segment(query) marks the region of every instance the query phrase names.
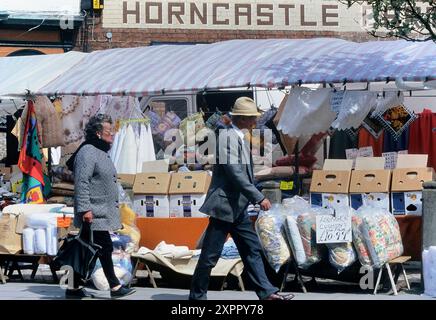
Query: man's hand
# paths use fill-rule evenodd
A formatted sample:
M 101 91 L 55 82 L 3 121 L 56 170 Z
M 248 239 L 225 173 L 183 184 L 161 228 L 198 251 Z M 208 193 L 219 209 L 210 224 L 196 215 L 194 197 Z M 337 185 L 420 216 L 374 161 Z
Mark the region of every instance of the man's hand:
M 83 221 L 88 223 L 92 223 L 93 219 L 93 216 L 92 211 L 87 211 L 83 216 Z
M 260 206 L 263 211 L 266 211 L 270 210 L 272 206 L 270 202 L 266 197 L 265 199 L 264 199 L 260 202 Z

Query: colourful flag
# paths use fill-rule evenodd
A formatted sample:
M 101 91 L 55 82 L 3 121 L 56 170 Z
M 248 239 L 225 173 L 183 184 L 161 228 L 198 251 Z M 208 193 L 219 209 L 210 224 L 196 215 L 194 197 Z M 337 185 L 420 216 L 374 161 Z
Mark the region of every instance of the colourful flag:
M 18 165 L 23 174 L 22 196 L 21 201 L 25 203 L 44 203 L 44 189 L 50 189 L 50 183 L 43 171 L 43 156 L 37 130 L 37 120 L 33 102 L 34 101 L 28 100 L 28 109 L 22 145 L 19 156 Z

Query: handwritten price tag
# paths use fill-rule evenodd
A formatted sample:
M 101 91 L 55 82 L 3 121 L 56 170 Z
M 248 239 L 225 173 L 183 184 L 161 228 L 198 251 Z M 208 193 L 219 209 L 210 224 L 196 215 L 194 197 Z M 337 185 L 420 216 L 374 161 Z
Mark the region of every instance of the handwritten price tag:
M 351 222 L 351 215 L 332 216 L 334 215 L 320 215 L 316 217 L 316 237 L 317 243 L 346 243 L 352 241 Z

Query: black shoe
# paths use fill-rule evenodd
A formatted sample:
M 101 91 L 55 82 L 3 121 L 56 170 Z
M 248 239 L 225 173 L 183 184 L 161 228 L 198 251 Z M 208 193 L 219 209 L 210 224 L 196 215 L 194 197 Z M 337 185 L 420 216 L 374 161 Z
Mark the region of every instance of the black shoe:
M 94 295 L 89 293 L 83 288 L 81 289 L 75 289 L 77 290 L 67 289 L 66 292 L 65 297 L 68 299 L 81 299 L 92 298 L 96 297 Z
M 130 295 L 136 292 L 137 291 L 131 288 L 128 288 L 121 286 L 118 290 L 110 292 L 112 298 L 119 298 Z

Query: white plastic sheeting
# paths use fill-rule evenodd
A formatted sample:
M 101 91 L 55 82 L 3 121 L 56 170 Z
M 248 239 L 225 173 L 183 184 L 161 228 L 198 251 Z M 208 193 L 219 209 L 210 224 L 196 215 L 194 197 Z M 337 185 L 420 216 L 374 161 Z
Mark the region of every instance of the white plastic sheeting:
M 5 96 L 24 96 L 28 92 L 33 93 L 57 78 L 82 60 L 86 54 L 78 52 L 70 52 L 63 54 L 40 55 L 34 56 L 10 57 L 0 58 L 0 97 Z
M 336 113 L 332 111 L 330 107 L 331 89 L 322 89 L 312 90 L 308 88 L 299 87 L 292 90 L 287 101 L 277 127 L 277 129 L 290 136 L 296 137 L 314 134 L 327 131 L 332 123 L 335 119 Z

